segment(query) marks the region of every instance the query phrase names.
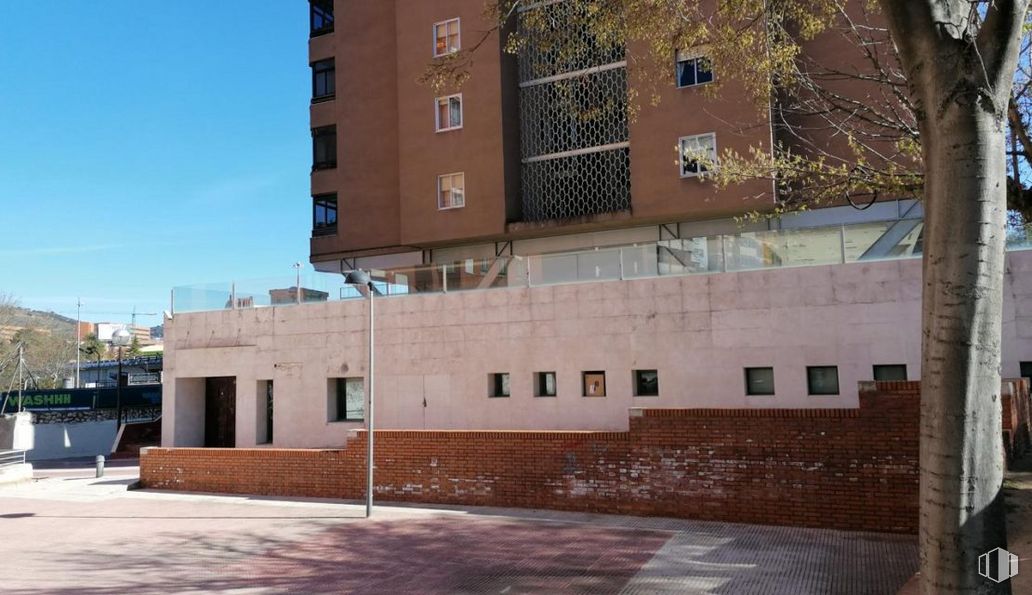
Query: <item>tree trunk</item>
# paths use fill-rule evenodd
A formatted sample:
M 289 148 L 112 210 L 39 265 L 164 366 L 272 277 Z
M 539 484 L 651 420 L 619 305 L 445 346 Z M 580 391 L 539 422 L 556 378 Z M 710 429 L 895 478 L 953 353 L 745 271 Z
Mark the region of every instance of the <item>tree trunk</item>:
M 923 593 L 1010 593 L 1009 582 L 998 585 L 978 575 L 978 556 L 1007 543 L 1001 491 L 1004 467 L 1001 421 L 1001 384 L 1000 369 L 1006 206 L 1006 164 L 1004 116 L 972 101 L 942 98 L 922 126 L 922 141 L 926 169 L 923 274 L 923 336 L 920 456 L 920 535 Z

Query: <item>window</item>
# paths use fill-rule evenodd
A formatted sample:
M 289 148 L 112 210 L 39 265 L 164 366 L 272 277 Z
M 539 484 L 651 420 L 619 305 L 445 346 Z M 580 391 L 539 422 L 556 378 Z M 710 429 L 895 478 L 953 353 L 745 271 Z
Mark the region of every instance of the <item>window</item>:
M 310 0 L 310 33 L 312 37 L 333 32 L 334 21 L 333 6 L 333 0 Z
M 535 397 L 554 397 L 557 395 L 556 372 L 537 372 L 535 375 Z
M 434 36 L 435 40 L 434 53 L 434 57 L 438 57 L 458 51 L 461 47 L 460 36 L 460 22 L 459 17 L 434 24 Z
M 716 156 L 715 134 L 709 133 L 700 135 L 681 137 L 679 141 L 679 151 L 681 171 L 681 177 L 695 177 L 704 174 L 716 165 Z
M 365 400 L 364 393 L 364 378 L 337 378 L 331 380 L 330 402 L 328 420 L 332 422 L 345 421 L 363 421 Z
M 335 59 L 332 58 L 312 63 L 313 90 L 312 92 L 313 102 L 323 101 L 333 99 L 335 95 Z
M 745 373 L 746 395 L 774 395 L 774 372 L 772 367 L 750 367 L 745 369 Z
M 464 173 L 445 174 L 438 177 L 438 208 L 442 210 L 446 209 L 459 208 L 464 206 Z
M 322 235 L 331 235 L 336 233 L 337 229 L 337 195 L 335 194 L 313 196 L 313 235 L 317 236 Z
M 1019 363 L 1020 369 L 1020 376 L 1023 378 L 1032 378 L 1032 362 L 1023 361 Z
M 873 365 L 873 376 L 875 381 L 907 381 L 907 368 L 905 364 L 893 364 L 891 365 Z
M 313 170 L 336 168 L 336 126 L 328 126 L 312 129 L 313 141 Z
M 462 97 L 460 93 L 452 96 L 436 98 L 436 113 L 435 120 L 437 132 L 462 128 Z
M 839 395 L 839 386 L 837 366 L 809 366 L 807 370 L 808 391 L 810 395 Z
M 256 444 L 269 444 L 273 442 L 273 380 L 258 380 L 258 385 L 256 409 L 257 418 L 256 437 Z
M 658 375 L 658 370 L 634 370 L 634 396 L 658 396 L 659 392 Z
M 705 84 L 713 81 L 712 65 L 709 59 L 704 56 L 684 51 L 678 51 L 676 58 L 676 83 L 678 88 L 681 88 Z
M 605 371 L 589 371 L 582 374 L 583 386 L 583 396 L 588 397 L 602 397 L 606 396 L 606 392 Z
M 510 377 L 509 373 L 494 373 L 489 375 L 489 397 L 510 397 Z

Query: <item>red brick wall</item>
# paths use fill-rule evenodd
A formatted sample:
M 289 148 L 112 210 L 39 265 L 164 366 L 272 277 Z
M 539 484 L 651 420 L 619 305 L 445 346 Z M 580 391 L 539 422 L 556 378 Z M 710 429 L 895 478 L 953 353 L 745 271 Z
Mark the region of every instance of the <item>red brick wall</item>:
M 1008 460 L 1012 460 L 1027 450 L 1032 444 L 1032 417 L 1029 382 L 1026 378 L 1004 380 L 1001 399 L 1004 441 Z
M 862 384 L 859 410 L 713 409 L 685 410 L 633 409 L 629 432 L 401 431 L 376 432 L 376 498 L 386 501 L 524 507 L 644 515 L 658 515 L 697 519 L 914 533 L 917 527 L 918 382 Z M 365 436 L 361 433 L 341 450 L 153 448 L 141 456 L 141 483 L 148 488 L 272 495 L 359 499 L 364 497 Z

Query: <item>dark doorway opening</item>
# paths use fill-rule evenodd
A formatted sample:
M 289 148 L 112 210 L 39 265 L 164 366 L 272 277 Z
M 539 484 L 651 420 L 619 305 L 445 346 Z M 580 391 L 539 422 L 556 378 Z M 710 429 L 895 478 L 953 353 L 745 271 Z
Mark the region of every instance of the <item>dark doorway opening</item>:
M 236 377 L 208 377 L 206 381 L 205 404 L 205 430 L 204 447 L 214 447 L 231 448 L 235 446 L 235 421 Z

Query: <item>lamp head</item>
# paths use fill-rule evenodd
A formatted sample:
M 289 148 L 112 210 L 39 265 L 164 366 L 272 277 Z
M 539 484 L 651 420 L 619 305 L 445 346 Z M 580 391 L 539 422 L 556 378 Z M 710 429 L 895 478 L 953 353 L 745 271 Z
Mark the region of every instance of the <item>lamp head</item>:
M 132 336 L 125 328 L 119 328 L 113 332 L 111 341 L 113 346 L 120 347 L 124 347 L 130 345 Z

